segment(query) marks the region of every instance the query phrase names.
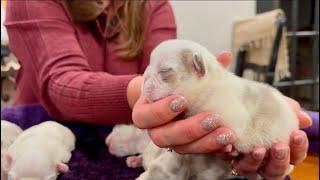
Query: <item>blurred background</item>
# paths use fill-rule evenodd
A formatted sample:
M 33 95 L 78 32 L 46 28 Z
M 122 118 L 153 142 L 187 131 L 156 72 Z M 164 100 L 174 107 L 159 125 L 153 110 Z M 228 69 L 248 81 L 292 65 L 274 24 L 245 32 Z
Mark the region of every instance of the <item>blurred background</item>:
M 299 101 L 305 109 L 319 111 L 319 75 L 318 71 L 319 61 L 318 59 L 319 55 L 318 23 L 319 17 L 318 0 L 305 0 L 275 1 L 269 0 L 257 1 L 252 0 L 248 1 L 170 1 L 174 10 L 178 31 L 178 37 L 193 40 L 202 44 L 215 54 L 224 51 L 234 51 L 234 65 L 236 63 L 238 53 L 233 50 L 233 41 L 238 38 L 233 35 L 235 23 L 242 20 L 250 20 L 257 15 L 266 12 L 277 9 L 282 9 L 285 15 L 285 25 L 287 32 L 283 34 L 286 38 L 288 60 L 290 65 L 288 66 L 291 76 L 283 79 L 275 84 L 283 93 Z M 10 76 L 14 75 L 14 72 L 20 67 L 8 48 L 8 38 L 4 27 L 2 23 L 5 17 L 5 10 L 6 0 L 1 0 L 1 79 L 2 88 L 1 101 L 2 108 L 10 104 L 14 97 L 11 91 L 13 90 Z M 237 68 L 233 65 L 232 71 Z M 251 35 L 260 32 L 255 31 Z M 273 28 L 265 27 L 271 30 Z M 271 52 L 267 55 L 271 56 Z M 259 52 L 259 49 L 254 50 Z
M 234 72 L 238 75 L 247 78 L 268 83 L 282 91 L 284 94 L 297 100 L 304 109 L 319 112 L 319 0 L 251 0 L 249 1 L 170 1 L 174 10 L 178 31 L 178 37 L 180 38 L 193 40 L 202 44 L 208 48 L 212 53 L 217 54 L 223 51 L 232 51 L 234 57 L 230 70 Z M 20 68 L 18 61 L 10 51 L 8 38 L 3 23 L 5 16 L 5 12 L 6 0 L 1 0 L 1 108 L 11 105 L 14 99 L 14 76 Z M 295 170 L 293 175 L 294 179 L 318 179 L 318 153 L 309 156 L 307 160 Z

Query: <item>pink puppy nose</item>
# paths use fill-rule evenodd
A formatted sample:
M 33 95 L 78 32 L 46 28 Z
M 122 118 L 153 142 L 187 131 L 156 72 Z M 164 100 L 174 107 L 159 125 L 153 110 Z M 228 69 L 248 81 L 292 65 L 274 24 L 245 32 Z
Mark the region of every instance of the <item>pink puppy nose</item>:
M 111 142 L 111 137 L 110 137 L 106 139 L 106 143 L 109 147 Z
M 149 92 L 153 92 L 156 88 L 154 84 L 151 84 L 147 86 L 146 91 Z

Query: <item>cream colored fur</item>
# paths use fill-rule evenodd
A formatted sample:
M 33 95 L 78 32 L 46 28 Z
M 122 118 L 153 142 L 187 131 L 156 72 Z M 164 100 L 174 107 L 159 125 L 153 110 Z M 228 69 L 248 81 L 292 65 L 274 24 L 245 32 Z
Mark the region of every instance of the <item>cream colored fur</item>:
M 249 153 L 254 147 L 263 145 L 267 149 L 271 147 L 273 143 L 280 141 L 289 143 L 290 133 L 298 128 L 298 120 L 293 111 L 281 93 L 272 87 L 265 84 L 242 79 L 225 70 L 218 62 L 214 56 L 204 47 L 194 42 L 185 40 L 169 40 L 162 43 L 154 49 L 151 55 L 151 62 L 144 74 L 145 80 L 142 89 L 143 94 L 151 101 L 160 99 L 172 94 L 183 94 L 188 102 L 188 109 L 187 116 L 194 115 L 204 111 L 211 111 L 221 116 L 223 125 L 233 130 L 237 136 L 237 140 L 234 145 L 237 150 L 243 153 Z M 190 155 L 181 156 L 175 153 L 166 152 L 150 144 L 151 148 L 147 148 L 144 152 L 144 167 L 146 171 L 138 179 L 158 179 L 157 176 L 166 177 L 163 179 L 168 179 L 169 174 L 174 177 L 172 169 L 178 164 L 182 169 L 186 167 L 181 163 L 190 159 L 196 163 L 198 156 Z M 205 73 L 204 76 L 198 77 L 196 73 L 188 72 L 185 61 L 180 54 L 186 50 L 192 52 L 193 58 L 198 57 Z M 173 73 L 172 81 L 166 82 L 160 77 L 161 69 L 167 69 L 170 68 Z M 198 164 L 207 164 L 207 170 L 210 170 L 214 166 L 227 167 L 224 162 L 208 163 L 212 159 L 208 158 L 204 158 L 204 161 Z M 206 178 L 195 178 L 198 179 L 219 179 L 230 169 L 226 168 L 226 171 L 211 171 L 212 174 Z M 186 179 L 191 178 L 190 174 L 185 178 L 186 172 L 194 172 L 195 176 L 202 173 L 196 170 L 194 166 L 188 166 L 189 170 L 179 175 Z M 164 176 L 159 175 L 159 172 L 163 173 Z M 158 171 L 153 171 L 154 167 Z M 217 159 L 213 155 L 213 159 Z
M 10 167 L 9 173 L 9 177 L 13 180 L 18 179 L 23 179 L 28 178 L 41 180 L 56 179 L 57 175 L 60 173 L 57 169 L 57 165 L 60 163 L 66 163 L 70 160 L 71 156 L 71 151 L 73 151 L 75 147 L 75 137 L 73 133 L 66 127 L 53 121 L 47 121 L 37 125 L 31 127 L 20 134 L 13 144 L 9 147 L 8 151 L 8 155 L 12 157 L 12 163 Z
M 131 155 L 139 154 L 142 153 L 150 141 L 150 139 L 147 134 L 147 130 L 142 130 L 137 128 L 132 125 L 120 124 L 121 125 L 116 125 L 112 130 L 112 131 L 107 137 L 105 141 L 106 145 L 110 148 L 109 149 L 110 154 L 120 157 Z
M 6 155 L 9 147 L 14 141 L 22 131 L 22 129 L 13 123 L 9 122 L 5 120 L 1 120 L 1 180 L 7 179 L 8 170 L 6 158 Z

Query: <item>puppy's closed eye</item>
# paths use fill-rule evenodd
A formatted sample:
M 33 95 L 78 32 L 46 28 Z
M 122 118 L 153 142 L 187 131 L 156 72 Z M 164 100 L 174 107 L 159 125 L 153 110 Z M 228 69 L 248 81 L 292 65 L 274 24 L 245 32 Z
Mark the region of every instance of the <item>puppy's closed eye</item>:
M 159 72 L 160 73 L 165 73 L 169 72 L 173 70 L 171 67 L 167 67 L 165 68 L 161 68 Z
M 167 82 L 173 80 L 174 72 L 172 68 L 161 68 L 159 71 L 159 75 L 160 75 L 163 81 Z

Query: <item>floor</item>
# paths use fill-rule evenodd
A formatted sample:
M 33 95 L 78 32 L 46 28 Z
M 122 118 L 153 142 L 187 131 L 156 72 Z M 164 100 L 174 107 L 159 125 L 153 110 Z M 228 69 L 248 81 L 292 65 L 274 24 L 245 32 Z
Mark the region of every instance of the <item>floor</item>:
M 294 180 L 318 180 L 319 178 L 319 156 L 313 155 L 308 155 L 308 156 L 304 162 L 300 164 L 297 165 L 291 175 L 291 178 Z

